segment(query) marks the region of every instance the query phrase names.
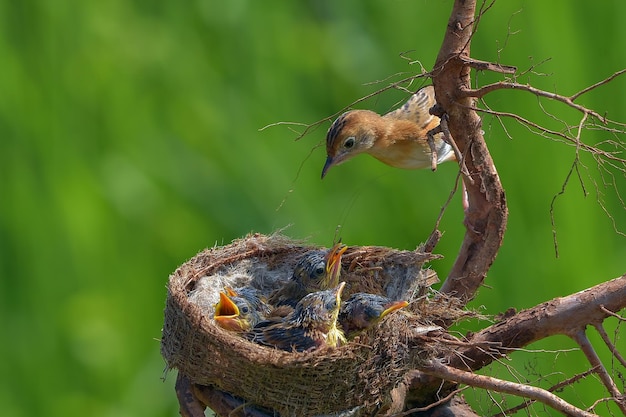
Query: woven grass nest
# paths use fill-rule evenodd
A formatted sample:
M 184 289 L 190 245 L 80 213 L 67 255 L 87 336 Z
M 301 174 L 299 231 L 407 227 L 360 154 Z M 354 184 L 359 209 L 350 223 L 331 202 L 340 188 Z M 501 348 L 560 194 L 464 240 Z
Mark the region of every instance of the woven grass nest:
M 387 317 L 375 328 L 363 333 L 347 344 L 336 348 L 326 347 L 310 352 L 289 352 L 257 345 L 219 327 L 213 321 L 214 307 L 224 286 L 252 286 L 267 294 L 280 287 L 289 279 L 296 263 L 305 251 L 320 249 L 281 235 L 252 234 L 225 246 L 204 250 L 177 269 L 169 278 L 161 351 L 169 369 L 175 368 L 193 383 L 212 386 L 241 398 L 252 404 L 278 412 L 281 416 L 304 415 L 326 415 L 357 408 L 368 415 L 384 408 L 390 399 L 390 393 L 406 372 L 440 348 L 436 343 L 430 343 L 424 332 L 416 331 L 452 313 L 448 307 L 426 296 L 430 285 L 438 281 L 435 273 L 423 265 L 439 256 L 418 251 L 402 251 L 376 246 L 350 247 L 343 256 L 341 278 L 346 284 L 342 298 L 346 299 L 354 292 L 375 293 L 410 301 L 409 307 Z

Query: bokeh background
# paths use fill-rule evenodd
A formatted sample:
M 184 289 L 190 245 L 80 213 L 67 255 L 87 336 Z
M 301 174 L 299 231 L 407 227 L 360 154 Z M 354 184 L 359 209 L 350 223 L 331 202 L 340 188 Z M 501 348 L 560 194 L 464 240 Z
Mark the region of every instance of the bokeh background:
M 426 239 L 453 186 L 457 171 L 455 164 L 441 166 L 437 172 L 394 170 L 364 156 L 331 170 L 324 182 L 319 179 L 325 155 L 322 144 L 329 121 L 296 142 L 301 125 L 260 128 L 278 122 L 312 123 L 331 116 L 357 99 L 396 80 L 432 67 L 447 23 L 451 1 L 368 0 L 295 2 L 235 0 L 223 1 L 55 1 L 27 0 L 0 3 L 0 329 L 0 413 L 4 416 L 178 416 L 172 373 L 162 382 L 164 364 L 158 349 L 168 274 L 203 248 L 224 244 L 253 231 L 267 233 L 289 226 L 284 233 L 328 247 L 338 235 L 349 245 L 383 245 L 410 250 Z M 584 155 L 580 171 L 585 188 L 574 174 L 553 208 L 560 256 L 555 257 L 549 204 L 565 183 L 576 149 L 538 136 L 507 120 L 508 139 L 498 121 L 485 116 L 484 131 L 507 193 L 511 216 L 503 248 L 473 306 L 488 315 L 513 307 L 520 309 L 586 288 L 624 273 L 626 244 L 597 200 L 601 200 L 621 232 L 626 230 L 624 207 L 610 186 L 604 187 L 594 161 Z M 482 19 L 472 47 L 473 57 L 532 69 L 518 80 L 569 95 L 626 66 L 626 2 L 549 1 L 498 1 Z M 536 381 L 545 373 L 547 386 L 586 368 L 579 352 L 555 354 L 532 351 L 509 362 L 526 376 L 504 374 L 507 378 Z M 455 196 L 440 225 L 444 235 L 436 250 L 446 258 L 431 265 L 445 278 L 453 262 L 463 235 L 461 200 Z M 579 98 L 579 102 L 626 122 L 626 77 Z M 490 95 L 487 103 L 494 109 L 515 112 L 561 130 L 564 126 L 543 113 L 535 98 L 513 91 Z M 357 106 L 384 112 L 408 97 L 406 91 L 390 90 Z M 602 393 L 593 377 L 588 388 L 566 391 L 566 398 L 588 407 Z M 580 115 L 542 100 L 547 111 L 575 124 Z M 486 413 L 498 411 L 484 393 L 467 394 Z M 574 346 L 565 338 L 558 337 L 530 349 L 560 349 Z M 616 137 L 592 130 L 582 137 L 593 144 Z M 490 74 L 474 74 L 474 80 L 483 83 L 498 79 Z M 624 175 L 609 180 L 624 192 Z M 485 322 L 462 325 L 460 331 L 485 326 Z M 418 80 L 409 87 L 415 91 L 424 81 Z M 617 345 L 626 349 L 623 334 Z

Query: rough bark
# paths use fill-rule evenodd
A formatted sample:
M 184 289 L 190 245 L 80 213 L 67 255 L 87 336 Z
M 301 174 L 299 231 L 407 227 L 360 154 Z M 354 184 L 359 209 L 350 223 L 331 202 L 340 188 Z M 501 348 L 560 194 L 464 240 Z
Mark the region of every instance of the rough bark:
M 454 4 L 441 48 L 432 72 L 437 102 L 444 114 L 448 119 L 448 127 L 451 135 L 463 155 L 469 176 L 462 176 L 466 187 L 469 206 L 466 212 L 465 223 L 467 230 L 460 250 L 453 267 L 442 287 L 441 292 L 458 297 L 465 301 L 472 299 L 493 262 L 502 243 L 508 215 L 504 191 L 492 159 L 485 142 L 481 128 L 481 120 L 477 113 L 473 110 L 475 99 L 461 94 L 461 90 L 470 88 L 470 73 L 473 62 L 469 55 L 476 8 L 476 0 L 457 0 Z

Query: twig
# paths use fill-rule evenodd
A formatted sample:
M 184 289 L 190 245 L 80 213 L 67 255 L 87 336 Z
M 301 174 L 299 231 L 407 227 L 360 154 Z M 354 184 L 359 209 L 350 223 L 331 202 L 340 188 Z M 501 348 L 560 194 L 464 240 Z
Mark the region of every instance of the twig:
M 575 139 L 562 132 L 549 129 L 542 126 L 514 113 L 504 112 L 473 107 L 472 110 L 492 115 L 513 118 L 524 125 L 538 130 L 539 132 L 562 138 L 576 146 L 580 146 L 580 148 L 595 155 L 601 156 L 609 160 L 615 161 L 626 165 L 626 159 L 619 158 L 612 153 L 583 143 L 577 144 Z
M 626 321 L 626 318 L 621 316 L 618 314 L 608 309 L 603 305 L 600 305 L 600 309 L 608 315 L 616 318 L 621 321 Z
M 471 368 L 463 368 L 464 364 L 451 355 L 448 359 L 451 365 L 462 369 L 477 370 L 490 363 L 496 358 L 509 354 L 511 349 L 521 348 L 546 337 L 558 334 L 570 334 L 586 324 L 600 322 L 610 314 L 597 307 L 602 304 L 610 310 L 618 311 L 626 306 L 626 274 L 620 277 L 566 297 L 557 298 L 538 305 L 530 309 L 521 311 L 510 318 L 490 326 L 475 334 L 468 342 L 483 346 L 485 342 L 501 342 L 500 346 L 491 345 L 490 351 L 482 351 L 476 347 L 460 348 L 455 350 L 455 354 L 461 354 L 472 359 Z
M 447 402 L 451 400 L 455 396 L 461 392 L 468 388 L 468 386 L 458 389 L 454 390 L 449 394 L 441 399 L 423 407 L 418 407 L 407 410 L 401 413 L 394 414 L 390 417 L 402 417 L 407 416 L 413 413 L 427 411 L 431 409 Z
M 574 102 L 572 98 L 543 90 L 537 88 L 530 85 L 513 82 L 502 81 L 495 83 L 486 85 L 477 89 L 466 88 L 459 91 L 459 97 L 471 97 L 482 98 L 487 94 L 494 91 L 504 89 L 509 89 L 525 91 L 529 92 L 535 95 L 561 102 L 583 113 L 591 115 L 606 124 L 609 120 L 595 111 L 587 108 Z M 595 86 L 603 84 L 605 80 L 596 84 Z M 573 98 L 579 97 L 579 94 Z
M 432 252 L 432 251 L 438 242 L 442 234 L 439 230 L 439 226 L 445 212 L 447 208 L 451 202 L 453 197 L 458 190 L 459 181 L 463 181 L 461 177 L 461 173 L 460 169 L 457 173 L 456 180 L 452 189 L 450 192 L 448 197 L 441 208 L 435 223 L 435 225 L 424 247 L 424 252 Z
M 601 398 L 596 400 L 591 406 L 587 408 L 587 411 L 591 411 L 590 412 L 595 409 L 596 406 L 604 402 L 615 401 L 615 398 L 611 397 L 607 397 L 605 398 Z
M 480 60 L 468 57 L 460 57 L 460 60 L 465 64 L 471 67 L 476 70 L 483 71 L 490 71 L 498 73 L 509 74 L 513 74 L 517 71 L 517 67 L 513 66 L 503 65 L 498 63 L 494 63 Z
M 560 191 L 553 196 L 550 205 L 549 211 L 552 230 L 553 236 L 553 242 L 555 253 L 555 257 L 559 258 L 558 244 L 556 226 L 554 213 L 555 207 L 555 203 L 558 197 L 565 194 L 565 191 L 572 173 L 574 172 L 576 165 L 577 159 L 575 159 L 572 164 L 562 184 Z
M 562 381 L 548 388 L 547 391 L 554 392 L 574 383 L 588 376 L 596 371 L 595 367 L 584 372 L 577 374 L 572 377 Z M 529 407 L 536 400 L 525 400 L 524 402 L 514 407 L 504 410 L 500 413 L 492 415 L 491 417 L 504 417 L 508 415 L 511 415 L 520 410 Z
M 618 388 L 607 371 L 586 335 L 583 327 L 569 335 L 572 339 L 578 343 L 591 365 L 596 369 L 596 373 L 611 395 L 616 399 L 616 403 L 623 413 L 626 414 L 626 402 L 618 400 L 622 395 Z
M 570 404 L 559 397 L 544 389 L 539 388 L 503 380 L 488 376 L 480 375 L 450 367 L 436 361 L 431 361 L 419 368 L 422 372 L 447 380 L 485 389 L 532 399 L 568 415 L 578 417 L 591 417 L 595 415 L 580 409 Z
M 277 122 L 269 124 L 260 128 L 259 131 L 262 131 L 268 128 L 283 125 L 293 125 L 305 127 L 305 129 L 301 132 L 298 135 L 294 140 L 297 141 L 302 138 L 312 130 L 321 124 L 327 121 L 331 121 L 335 117 L 350 109 L 353 106 L 380 94 L 385 91 L 396 88 L 407 82 L 409 83 L 415 80 L 415 79 L 429 77 L 430 73 L 424 73 L 422 74 L 412 75 L 392 83 L 358 99 L 336 112 L 332 115 L 310 124 L 291 122 Z
M 616 72 L 610 76 L 590 86 L 589 86 L 570 96 L 570 100 L 574 100 L 580 96 L 604 84 L 606 84 L 611 81 L 615 78 L 625 73 L 626 73 L 626 68 Z
M 571 167 L 563 183 L 560 191 L 554 195 L 550 204 L 550 217 L 553 235 L 553 241 L 556 258 L 559 258 L 558 248 L 558 244 L 554 212 L 554 205 L 557 198 L 565 193 L 566 186 L 573 171 L 576 171 L 584 193 L 586 198 L 587 194 L 584 183 L 579 173 L 578 165 L 580 162 L 580 145 L 582 144 L 581 137 L 582 131 L 588 116 L 588 113 L 584 113 L 578 125 L 575 141 L 576 147 L 575 157 Z
M 617 349 L 616 347 L 610 339 L 604 328 L 600 322 L 593 324 L 595 328 L 615 358 L 620 362 L 622 366 L 626 368 L 626 360 Z

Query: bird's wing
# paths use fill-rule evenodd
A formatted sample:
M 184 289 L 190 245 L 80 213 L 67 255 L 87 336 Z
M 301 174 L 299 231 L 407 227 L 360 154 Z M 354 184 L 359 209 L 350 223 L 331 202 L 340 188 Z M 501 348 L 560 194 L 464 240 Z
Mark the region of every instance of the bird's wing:
M 263 322 L 246 334 L 246 338 L 258 344 L 271 347 L 275 347 L 282 350 L 303 352 L 312 348 L 317 347 L 318 343 L 303 329 L 299 327 L 289 327 L 281 325 L 269 325 L 265 326 Z
M 310 336 L 305 330 L 299 327 L 283 327 L 278 326 L 267 329 L 265 336 L 268 341 L 280 349 L 290 351 L 295 350 L 299 352 L 305 351 L 315 347 L 318 345 L 315 339 Z
M 249 331 L 245 333 L 245 337 L 252 342 L 265 346 L 274 347 L 281 350 L 302 352 L 318 346 L 318 342 L 306 331 L 303 328 L 294 326 L 287 326 L 285 322 L 277 319 L 262 321 Z
M 414 122 L 419 126 L 425 128 L 429 125 L 436 116 L 431 115 L 429 111 L 436 103 L 434 90 L 433 86 L 427 86 L 422 88 L 412 95 L 406 103 L 399 108 L 384 115 L 383 117 L 404 120 L 409 120 Z

